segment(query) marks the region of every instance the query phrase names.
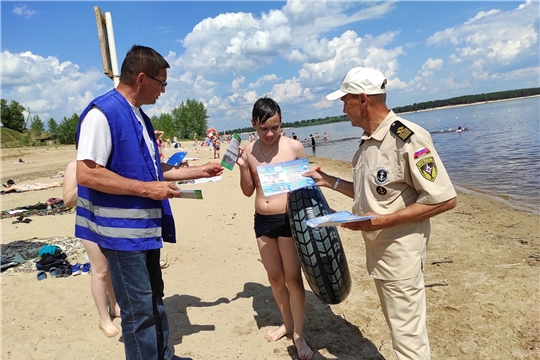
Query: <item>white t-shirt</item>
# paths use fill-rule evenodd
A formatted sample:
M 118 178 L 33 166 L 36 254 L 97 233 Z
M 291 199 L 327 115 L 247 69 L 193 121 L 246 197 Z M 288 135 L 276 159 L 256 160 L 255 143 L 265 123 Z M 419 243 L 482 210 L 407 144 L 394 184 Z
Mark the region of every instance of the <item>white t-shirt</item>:
M 101 110 L 97 107 L 93 107 L 82 120 L 77 153 L 77 160 L 90 160 L 101 166 L 106 166 L 112 150 L 112 139 L 109 125 L 107 119 Z M 143 137 L 151 155 L 156 173 L 156 178 L 158 173 L 156 160 L 154 143 L 150 138 L 144 121 L 140 109 L 131 104 L 130 105 L 140 124 L 143 126 Z

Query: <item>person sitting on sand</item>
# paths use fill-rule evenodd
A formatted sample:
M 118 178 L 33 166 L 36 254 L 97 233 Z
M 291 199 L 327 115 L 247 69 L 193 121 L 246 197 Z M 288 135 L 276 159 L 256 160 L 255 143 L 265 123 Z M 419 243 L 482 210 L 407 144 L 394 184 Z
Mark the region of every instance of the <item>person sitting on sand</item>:
M 49 183 L 40 183 L 24 184 L 18 185 L 11 179 L 7 181 L 7 185 L 3 186 L 7 189 L 2 190 L 2 194 L 6 193 L 17 192 L 25 192 L 29 191 L 42 190 L 50 188 L 59 187 L 63 187 L 62 183 L 57 182 Z

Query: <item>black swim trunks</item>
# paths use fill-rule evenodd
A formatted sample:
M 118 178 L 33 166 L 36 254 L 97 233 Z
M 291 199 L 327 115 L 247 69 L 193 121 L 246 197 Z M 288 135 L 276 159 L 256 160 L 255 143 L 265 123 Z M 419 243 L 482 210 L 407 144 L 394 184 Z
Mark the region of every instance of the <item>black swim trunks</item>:
M 279 237 L 292 237 L 292 234 L 288 215 L 286 213 L 269 215 L 263 215 L 255 213 L 254 229 L 257 238 L 264 236 L 277 239 Z

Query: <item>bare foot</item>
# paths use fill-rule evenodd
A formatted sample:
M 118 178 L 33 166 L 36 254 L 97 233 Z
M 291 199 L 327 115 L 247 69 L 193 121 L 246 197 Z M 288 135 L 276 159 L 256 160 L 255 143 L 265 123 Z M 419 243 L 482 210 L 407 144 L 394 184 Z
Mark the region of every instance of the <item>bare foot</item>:
M 298 355 L 300 360 L 310 360 L 312 359 L 314 354 L 307 344 L 304 338 L 299 337 L 294 340 L 294 343 L 296 347 Z
M 120 330 L 113 324 L 111 322 L 111 324 L 107 326 L 103 326 L 100 321 L 99 326 L 99 327 L 107 337 L 111 338 L 117 336 L 119 333 L 120 335 Z
M 268 331 L 265 337 L 269 342 L 273 342 L 276 341 L 289 334 L 286 329 L 285 325 L 281 325 L 280 327 L 275 328 Z

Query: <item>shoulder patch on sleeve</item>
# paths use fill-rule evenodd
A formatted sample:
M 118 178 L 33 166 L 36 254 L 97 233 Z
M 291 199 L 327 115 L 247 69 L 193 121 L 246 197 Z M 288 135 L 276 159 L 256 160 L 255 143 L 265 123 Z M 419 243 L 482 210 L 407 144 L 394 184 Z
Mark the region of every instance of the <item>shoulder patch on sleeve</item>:
M 395 134 L 402 140 L 406 143 L 409 139 L 414 133 L 414 132 L 407 127 L 401 122 L 397 120 L 390 126 L 390 131 Z

